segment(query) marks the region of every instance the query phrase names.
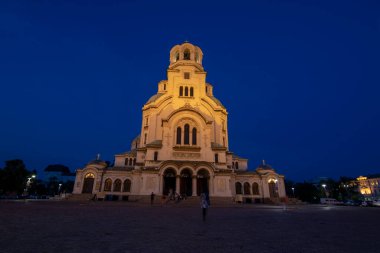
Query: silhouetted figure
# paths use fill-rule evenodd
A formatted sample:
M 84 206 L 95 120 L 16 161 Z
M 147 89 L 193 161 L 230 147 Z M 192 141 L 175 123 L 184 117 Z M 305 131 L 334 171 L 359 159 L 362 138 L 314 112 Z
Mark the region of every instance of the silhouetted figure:
M 156 195 L 152 192 L 150 196 L 151 204 L 152 206 L 154 201 L 155 196 Z
M 203 221 L 205 221 L 206 220 L 207 210 L 209 206 L 206 195 L 205 193 L 202 193 L 200 197 L 201 197 L 201 202 L 202 216 Z

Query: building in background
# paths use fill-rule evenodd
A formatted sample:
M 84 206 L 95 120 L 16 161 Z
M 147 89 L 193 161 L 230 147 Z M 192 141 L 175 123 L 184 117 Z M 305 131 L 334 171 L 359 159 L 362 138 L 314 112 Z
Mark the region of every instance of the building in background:
M 170 195 L 176 193 L 189 196 L 198 196 L 202 193 L 207 193 L 213 197 L 232 197 L 239 196 L 242 201 L 277 201 L 286 197 L 284 181 L 284 176 L 277 174 L 272 167 L 264 163 L 254 171 L 248 171 L 248 160 L 236 155 L 229 149 L 228 120 L 228 114 L 226 109 L 223 105 L 214 95 L 214 86 L 206 81 L 206 73 L 202 65 L 203 53 L 200 48 L 186 42 L 172 48 L 170 52 L 170 64 L 167 70 L 167 80 L 163 80 L 158 83 L 158 91 L 143 105 L 142 116 L 141 133 L 132 142 L 130 151 L 115 155 L 114 165 L 110 167 L 98 158 L 77 171 L 73 194 L 79 194 L 88 193 L 100 195 L 109 195 L 132 198 L 149 195 L 153 192 L 158 195 Z
M 359 192 L 363 197 L 366 200 L 375 200 L 380 199 L 380 177 L 376 177 L 370 178 L 362 176 L 359 176 L 352 184 L 356 185 Z

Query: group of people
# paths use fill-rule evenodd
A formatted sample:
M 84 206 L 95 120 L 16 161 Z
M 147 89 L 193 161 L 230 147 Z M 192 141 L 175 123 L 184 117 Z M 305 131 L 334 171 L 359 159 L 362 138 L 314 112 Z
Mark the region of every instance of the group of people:
M 201 193 L 200 198 L 200 203 L 202 211 L 202 220 L 204 221 L 206 220 L 207 212 L 208 209 L 210 205 L 210 201 L 209 194 L 207 193 Z M 174 200 L 177 204 L 180 200 L 185 199 L 186 199 L 186 196 L 183 196 L 177 193 L 178 192 L 173 193 L 173 191 L 169 191 L 168 200 Z M 151 204 L 152 205 L 153 205 L 155 196 L 154 192 L 152 192 L 150 196 Z M 166 199 L 165 198 L 164 194 L 162 197 L 162 200 Z

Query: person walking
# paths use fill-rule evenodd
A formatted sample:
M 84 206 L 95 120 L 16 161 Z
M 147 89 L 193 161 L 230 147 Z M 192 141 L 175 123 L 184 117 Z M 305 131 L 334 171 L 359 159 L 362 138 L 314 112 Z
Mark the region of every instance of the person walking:
M 156 195 L 152 192 L 150 196 L 151 205 L 153 205 L 154 200 L 155 196 Z
M 205 221 L 206 220 L 207 210 L 209 206 L 206 195 L 205 193 L 202 193 L 200 197 L 201 197 L 201 202 L 202 216 L 203 221 Z

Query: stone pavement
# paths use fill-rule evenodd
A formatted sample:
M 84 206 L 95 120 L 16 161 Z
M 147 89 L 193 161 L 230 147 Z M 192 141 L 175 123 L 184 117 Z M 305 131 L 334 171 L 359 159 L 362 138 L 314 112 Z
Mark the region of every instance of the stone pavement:
M 285 209 L 281 206 L 274 206 L 255 204 L 237 205 L 229 207 L 210 207 L 206 222 L 202 222 L 200 206 L 162 205 L 156 204 L 152 206 L 126 202 L 81 202 L 59 201 L 0 201 L 0 252 L 39 252 L 121 252 L 265 252 L 283 252 L 287 253 L 308 252 L 380 252 L 380 208 L 325 206 L 290 206 Z

